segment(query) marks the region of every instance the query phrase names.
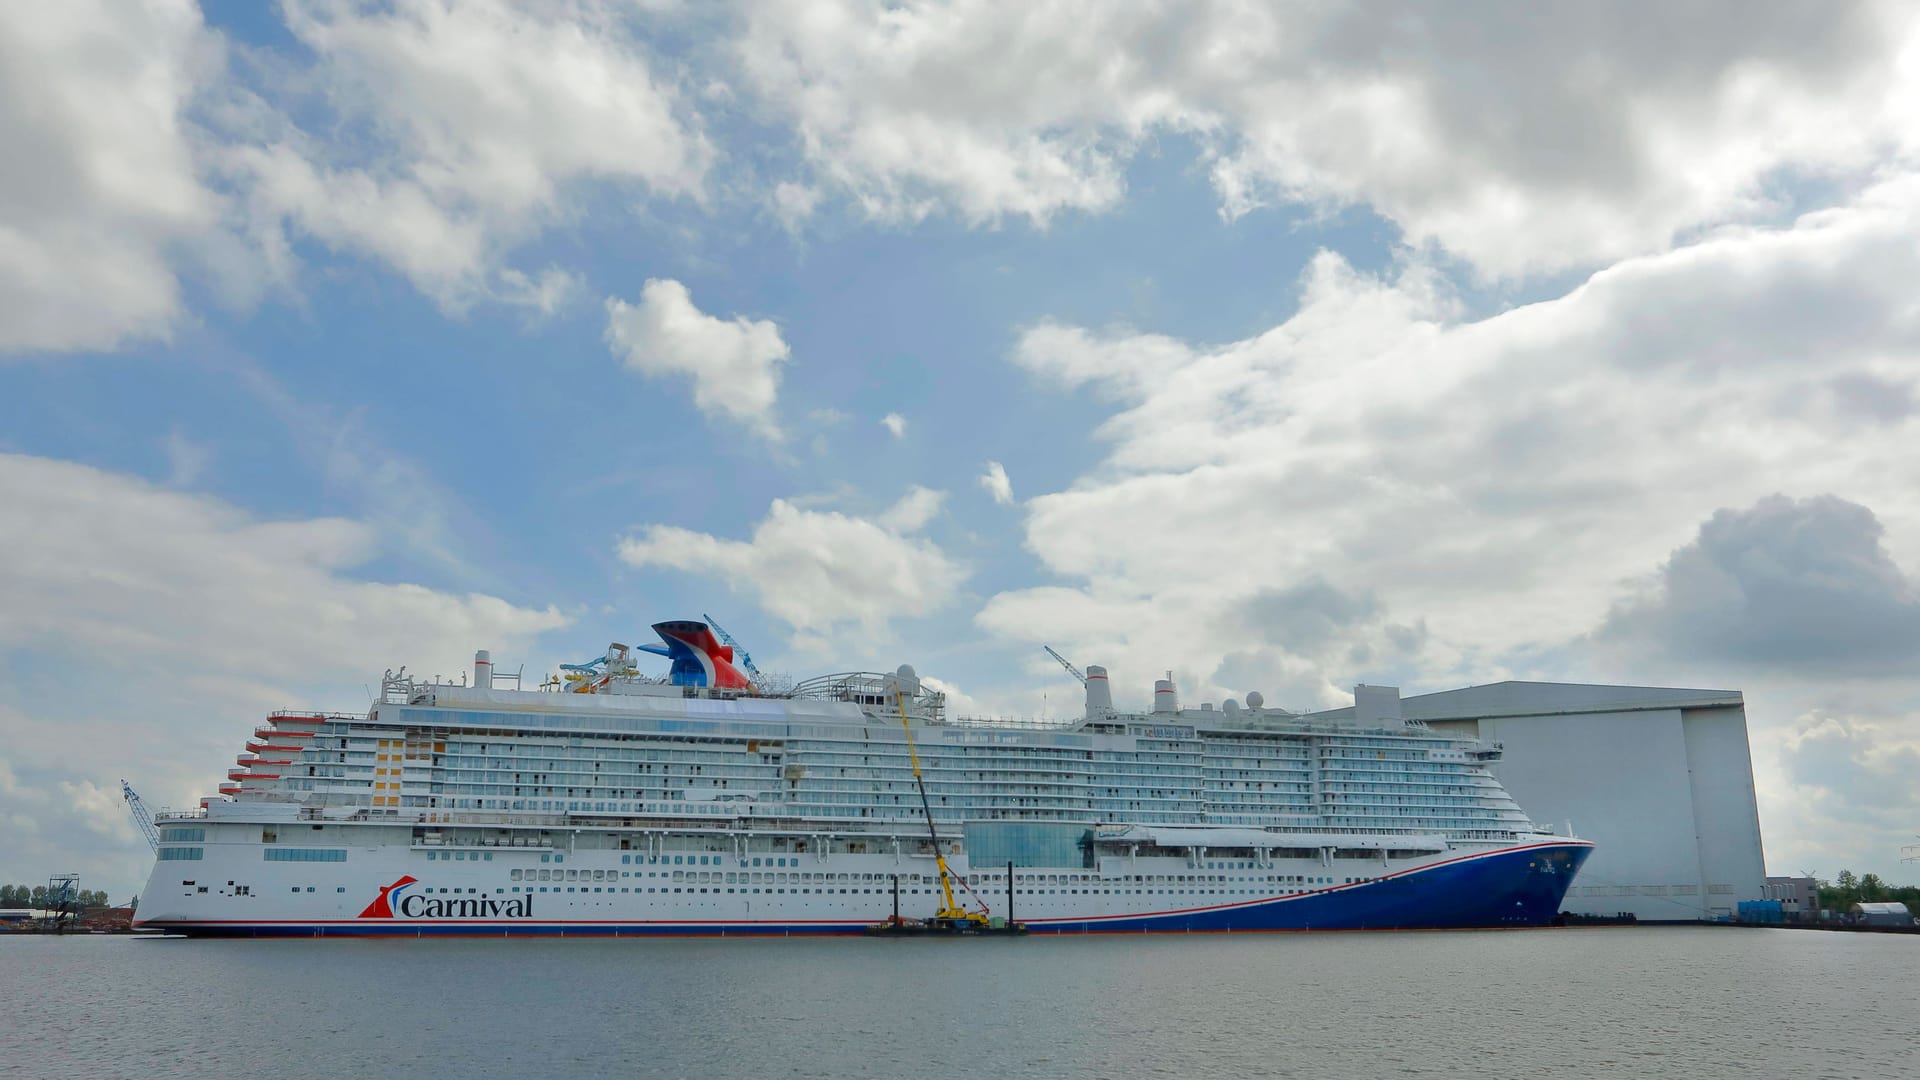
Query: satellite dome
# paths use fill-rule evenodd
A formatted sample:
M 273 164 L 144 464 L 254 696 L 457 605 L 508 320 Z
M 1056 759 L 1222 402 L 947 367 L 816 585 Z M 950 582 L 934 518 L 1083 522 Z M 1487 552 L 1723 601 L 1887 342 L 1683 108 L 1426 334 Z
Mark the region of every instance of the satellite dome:
M 903 681 L 912 679 L 916 677 L 915 669 L 909 664 L 902 664 L 897 670 L 898 677 Z
M 1238 713 L 1241 709 L 1241 705 L 1237 700 L 1229 698 L 1224 701 L 1221 707 L 1223 712 L 1230 714 Z
M 1259 691 L 1253 691 L 1246 694 L 1246 705 L 1250 708 L 1256 709 L 1261 708 L 1264 704 L 1264 697 Z

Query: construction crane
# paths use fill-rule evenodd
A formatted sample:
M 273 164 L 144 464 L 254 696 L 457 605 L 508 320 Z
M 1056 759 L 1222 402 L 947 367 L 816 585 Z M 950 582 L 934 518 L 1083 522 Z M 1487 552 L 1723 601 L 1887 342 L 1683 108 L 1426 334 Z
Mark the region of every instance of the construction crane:
M 140 797 L 123 777 L 122 782 L 123 798 L 127 803 L 134 820 L 152 849 L 157 854 L 160 844 L 160 837 L 152 815 Z
M 912 771 L 923 806 L 943 893 L 943 905 L 929 923 L 936 930 L 971 932 L 985 929 L 991 924 L 988 913 L 967 910 L 956 903 L 950 872 L 943 853 L 918 759 L 910 722 L 904 706 L 904 683 L 913 678 L 911 669 L 903 666 L 893 681 L 896 703 L 905 733 Z
M 757 684 L 763 682 L 761 674 L 744 648 L 712 617 L 703 613 L 703 617 L 723 644 L 730 646 L 734 651 L 735 656 L 753 681 Z
M 1058 652 L 1049 646 L 1043 645 L 1043 649 L 1067 671 L 1072 675 L 1084 686 L 1088 680 L 1086 674 L 1079 669 Z

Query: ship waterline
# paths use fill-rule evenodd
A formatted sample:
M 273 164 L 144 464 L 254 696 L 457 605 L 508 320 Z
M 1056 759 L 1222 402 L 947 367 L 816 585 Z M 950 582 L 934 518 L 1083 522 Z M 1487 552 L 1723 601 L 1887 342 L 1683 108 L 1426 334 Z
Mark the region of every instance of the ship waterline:
M 854 934 L 894 913 L 927 918 L 943 904 L 935 847 L 953 869 L 962 903 L 994 919 L 1017 918 L 1035 932 L 1176 932 L 1537 926 L 1550 922 L 1592 845 L 1533 825 L 1489 771 L 1500 749 L 1404 722 L 1319 723 L 1259 703 L 1181 711 L 1167 693 L 1148 714 L 1113 710 L 1100 668 L 1087 670 L 1088 715 L 1071 727 L 1019 727 L 946 719 L 943 699 L 911 674 L 844 673 L 766 695 L 701 623 L 660 623 L 667 677 L 641 675 L 634 651 L 620 645 L 543 691 L 497 686 L 482 653 L 471 686 L 427 683 L 390 673 L 367 715 L 277 714 L 257 730 L 227 784 L 196 811 L 161 814 L 158 860 L 138 906 L 140 926 L 197 935 Z M 910 769 L 908 724 L 925 774 L 926 809 Z

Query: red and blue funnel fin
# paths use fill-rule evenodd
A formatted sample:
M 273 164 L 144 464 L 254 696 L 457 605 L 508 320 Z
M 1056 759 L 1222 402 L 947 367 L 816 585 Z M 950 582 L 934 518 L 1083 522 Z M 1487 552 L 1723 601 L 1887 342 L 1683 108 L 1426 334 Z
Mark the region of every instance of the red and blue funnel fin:
M 672 685 L 734 689 L 753 689 L 753 683 L 733 664 L 734 650 L 720 642 L 706 623 L 688 620 L 654 623 L 653 628 L 666 644 L 666 654 L 671 662 L 669 678 Z

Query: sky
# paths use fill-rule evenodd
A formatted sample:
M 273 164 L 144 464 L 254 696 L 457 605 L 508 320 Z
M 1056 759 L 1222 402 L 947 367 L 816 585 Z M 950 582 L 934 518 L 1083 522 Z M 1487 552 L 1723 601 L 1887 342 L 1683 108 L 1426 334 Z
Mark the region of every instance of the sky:
M 416 0 L 72 0 L 0 11 L 0 570 L 0 877 L 31 883 L 68 870 L 117 895 L 138 889 L 148 858 L 117 791 L 123 776 L 154 806 L 193 806 L 272 709 L 362 710 L 385 669 L 458 675 L 478 647 L 529 678 L 650 636 L 651 622 L 712 614 L 770 671 L 802 675 L 915 664 L 964 716 L 1072 717 L 1080 689 L 1040 648 L 1112 670 L 1118 704 L 1142 706 L 1169 669 L 1188 703 L 1258 692 L 1291 709 L 1344 705 L 1357 681 L 1428 691 L 1515 678 L 1742 689 L 1769 872 L 1920 877 L 1900 856 L 1920 831 L 1920 70 L 1920 16 L 1909 3 L 945 3 Z

